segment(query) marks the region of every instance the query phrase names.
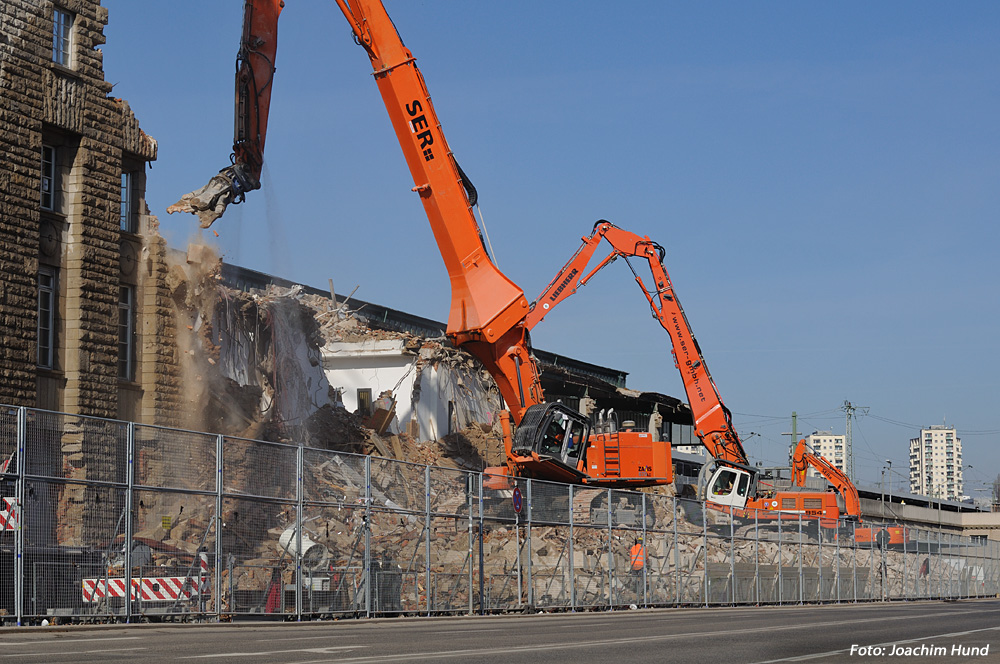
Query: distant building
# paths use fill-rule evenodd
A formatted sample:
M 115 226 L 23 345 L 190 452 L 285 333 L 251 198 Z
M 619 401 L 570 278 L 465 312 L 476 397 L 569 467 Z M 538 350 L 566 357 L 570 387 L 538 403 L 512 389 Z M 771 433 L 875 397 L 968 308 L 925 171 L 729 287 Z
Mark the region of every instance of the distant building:
M 846 460 L 845 456 L 846 436 L 842 435 L 835 435 L 829 431 L 815 431 L 805 438 L 806 444 L 815 452 L 841 471 L 846 473 Z M 808 477 L 823 477 L 815 468 L 809 468 Z
M 958 500 L 963 494 L 962 447 L 954 427 L 943 425 L 936 425 L 921 429 L 919 438 L 910 439 L 910 489 L 912 493 L 932 497 Z

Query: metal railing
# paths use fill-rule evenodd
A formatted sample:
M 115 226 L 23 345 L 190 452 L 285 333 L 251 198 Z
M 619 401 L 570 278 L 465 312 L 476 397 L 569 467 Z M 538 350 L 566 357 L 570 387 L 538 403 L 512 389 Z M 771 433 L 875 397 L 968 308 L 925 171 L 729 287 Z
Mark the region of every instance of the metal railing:
M 994 596 L 1000 591 L 1000 551 L 996 543 L 898 524 L 819 524 L 795 514 L 780 520 L 751 517 L 736 521 L 701 502 L 661 495 L 516 479 L 514 489 L 491 490 L 480 474 L 360 455 L 21 408 L 0 408 L 0 579 L 0 622 L 27 625 L 44 619 L 80 622 L 211 619 L 272 615 L 290 619 L 359 616 L 692 605 L 787 604 Z M 633 570 L 630 550 L 641 541 L 645 564 Z

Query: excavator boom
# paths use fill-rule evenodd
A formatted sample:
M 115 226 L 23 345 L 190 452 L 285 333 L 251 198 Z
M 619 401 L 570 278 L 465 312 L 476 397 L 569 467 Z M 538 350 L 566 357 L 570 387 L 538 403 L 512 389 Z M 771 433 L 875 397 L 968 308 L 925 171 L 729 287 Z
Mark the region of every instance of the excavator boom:
M 412 189 L 419 196 L 446 267 L 451 283 L 452 294 L 447 333 L 452 342 L 478 358 L 496 381 L 516 425 L 529 407 L 543 401 L 539 372 L 531 356 L 524 320 L 529 305 L 522 289 L 502 273 L 490 259 L 472 211 L 476 195 L 473 187 L 454 159 L 413 54 L 405 47 L 381 2 L 377 0 L 335 0 L 368 56 L 377 84 L 414 182 Z M 237 62 L 236 127 L 232 165 L 222 170 L 205 186 L 183 197 L 167 211 L 197 213 L 204 228 L 222 215 L 228 204 L 241 201 L 245 192 L 259 187 L 276 50 L 277 22 L 285 0 L 246 0 L 244 7 L 244 30 Z
M 750 465 L 739 436 L 732 424 L 730 411 L 724 405 L 663 263 L 664 249 L 647 237 L 624 230 L 605 220 L 596 223 L 591 234 L 582 238 L 583 244 L 536 299 L 526 320 L 527 329 L 533 329 L 553 307 L 574 293 L 601 270 L 619 258 L 638 257 L 648 264 L 652 280 L 649 286 L 630 264 L 635 280 L 651 309 L 653 316 L 670 336 L 675 365 L 680 371 L 694 420 L 696 433 L 713 457 L 736 464 Z M 602 240 L 611 245 L 612 252 L 587 273 L 587 267 Z

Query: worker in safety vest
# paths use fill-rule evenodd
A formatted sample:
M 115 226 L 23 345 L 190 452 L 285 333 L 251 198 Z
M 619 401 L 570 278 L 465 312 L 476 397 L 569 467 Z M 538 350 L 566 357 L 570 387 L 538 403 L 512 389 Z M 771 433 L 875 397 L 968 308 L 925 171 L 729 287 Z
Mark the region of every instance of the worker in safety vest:
M 630 551 L 630 559 L 631 569 L 633 573 L 641 573 L 645 564 L 645 550 L 643 540 L 640 536 L 635 542 Z

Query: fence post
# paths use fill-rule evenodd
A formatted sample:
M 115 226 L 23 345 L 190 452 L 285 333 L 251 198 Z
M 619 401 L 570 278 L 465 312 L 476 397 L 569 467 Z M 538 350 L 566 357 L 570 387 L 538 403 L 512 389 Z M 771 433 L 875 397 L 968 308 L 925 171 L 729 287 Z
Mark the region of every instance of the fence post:
M 213 578 L 214 582 L 215 613 L 217 620 L 221 617 L 222 607 L 222 534 L 221 530 L 223 525 L 222 517 L 223 503 L 223 471 L 224 435 L 218 434 L 216 440 L 216 489 L 215 528 L 215 558 Z M 228 600 L 232 603 L 232 596 Z
M 133 507 L 134 499 L 133 495 L 134 489 L 134 423 L 129 421 L 126 425 L 126 444 L 127 450 L 125 512 L 125 531 L 124 536 L 125 553 L 124 557 L 125 577 L 125 622 L 130 623 L 132 612 L 132 602 L 130 590 L 132 586 L 132 560 L 134 516 Z
M 680 605 L 681 591 L 681 567 L 679 547 L 678 520 L 681 509 L 680 499 L 675 496 L 672 497 L 673 519 L 673 547 L 675 563 L 674 566 L 675 595 L 674 606 Z
M 775 523 L 776 521 L 778 532 L 778 550 L 777 579 L 778 583 L 777 587 L 778 593 L 778 604 L 780 607 L 783 603 L 783 566 L 782 562 L 783 558 L 782 543 L 782 519 L 780 511 L 776 516 Z
M 607 595 L 609 608 L 613 608 L 614 604 L 613 588 L 614 576 L 614 564 L 612 546 L 612 488 L 606 489 L 606 500 L 607 508 L 606 513 L 607 527 L 606 550 L 607 570 L 606 574 L 607 582 Z
M 909 585 L 908 572 L 909 568 L 907 552 L 907 544 L 909 529 L 905 526 L 899 526 L 903 545 L 903 562 L 902 585 L 902 595 L 904 599 L 909 599 Z
M 856 604 L 858 600 L 857 585 L 857 544 L 856 535 L 857 523 L 852 521 L 851 528 L 852 560 L 853 592 L 853 600 Z
M 736 556 L 735 543 L 735 518 L 730 518 L 730 549 L 729 554 L 731 567 L 730 574 L 730 601 L 734 606 L 737 602 L 737 578 L 735 572 L 735 560 Z M 707 561 L 706 563 L 706 572 L 707 570 Z
M 372 595 L 371 580 L 372 570 L 371 547 L 371 503 L 372 499 L 371 474 L 371 456 L 367 455 L 365 459 L 365 496 L 364 500 L 365 512 L 363 525 L 365 534 L 364 567 L 366 617 L 372 617 Z
M 802 517 L 801 512 L 798 516 L 798 565 L 799 585 L 799 603 L 801 606 L 804 602 L 804 585 L 803 562 L 803 540 Z
M 705 607 L 709 606 L 709 585 L 708 562 L 708 542 L 707 523 L 708 519 L 707 512 L 707 502 L 703 500 L 701 503 L 702 510 L 703 534 L 703 557 L 704 561 L 702 574 L 703 578 L 702 589 Z M 730 512 L 730 518 L 732 518 L 731 511 Z
M 824 595 L 824 578 L 823 571 L 824 567 L 823 550 L 824 527 L 821 519 L 817 519 L 816 523 L 817 543 L 817 549 L 816 566 L 818 570 L 818 586 L 816 596 L 817 602 L 824 603 L 830 599 Z
M 649 565 L 649 541 L 647 527 L 647 503 L 646 494 L 641 493 L 642 503 L 642 547 L 643 563 L 642 572 L 643 594 L 642 598 L 644 607 L 649 605 L 648 589 L 649 585 L 647 572 Z
M 25 508 L 26 442 L 27 420 L 27 408 L 19 407 L 17 413 L 17 441 L 16 468 L 17 476 L 15 492 L 17 523 L 14 533 L 14 606 L 17 626 L 23 626 L 24 622 L 23 607 L 24 555 L 24 529 L 28 514 Z
M 569 484 L 569 500 L 568 504 L 569 516 L 568 520 L 569 524 L 569 540 L 568 544 L 569 558 L 569 570 L 571 611 L 576 611 L 576 605 L 575 571 L 574 542 L 574 486 Z
M 485 615 L 485 570 L 484 547 L 484 476 L 481 472 L 479 475 L 479 543 L 479 609 L 480 615 Z
M 756 600 L 755 604 L 759 605 L 761 601 L 760 597 L 761 591 L 759 560 L 759 546 L 760 542 L 759 531 L 759 510 L 754 509 L 754 534 L 755 550 L 754 554 L 755 562 L 755 596 Z
M 834 578 L 836 586 L 836 603 L 841 603 L 841 561 L 842 563 L 840 548 L 841 534 L 847 521 L 838 517 L 836 528 L 835 540 L 836 544 L 835 553 L 836 572 Z
M 304 472 L 304 444 L 300 442 L 296 449 L 296 523 L 295 586 L 296 620 L 301 623 L 302 617 L 302 595 L 303 579 L 302 560 L 303 556 L 302 535 L 304 524 L 304 486 L 303 482 Z M 282 588 L 282 597 L 284 597 L 284 589 Z
M 468 604 L 468 615 L 474 615 L 473 595 L 475 566 L 474 565 L 475 556 L 473 548 L 474 544 L 474 529 L 473 522 L 474 518 L 473 509 L 473 483 L 476 476 L 471 472 L 465 474 L 467 506 L 469 516 L 468 521 L 468 551 L 469 569 L 467 582 L 468 586 L 469 599 Z
M 525 529 L 525 546 L 527 554 L 525 565 L 526 571 L 526 591 L 527 605 L 532 611 L 534 608 L 533 579 L 532 572 L 532 557 L 531 540 L 533 517 L 533 480 L 529 479 L 526 481 L 528 513 Z
M 431 513 L 430 484 L 430 466 L 426 465 L 424 473 L 425 487 L 425 590 L 427 615 L 431 615 L 432 605 L 431 564 L 431 532 L 432 528 Z

